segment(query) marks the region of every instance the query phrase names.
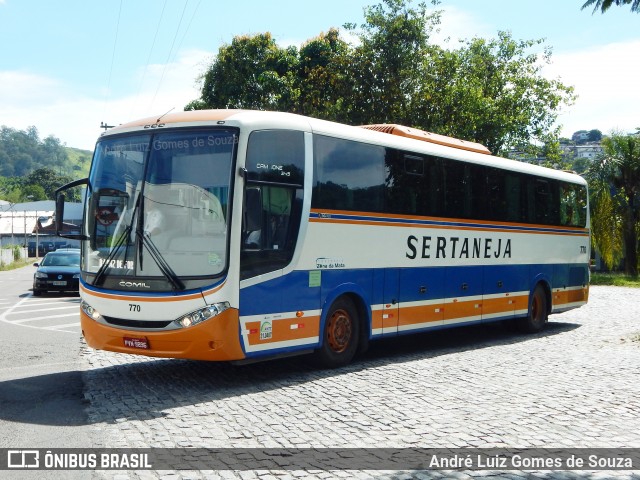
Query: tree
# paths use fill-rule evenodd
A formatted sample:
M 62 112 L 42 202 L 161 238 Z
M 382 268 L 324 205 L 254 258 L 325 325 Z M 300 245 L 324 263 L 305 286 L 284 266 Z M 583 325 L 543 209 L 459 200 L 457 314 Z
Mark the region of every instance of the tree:
M 38 138 L 38 130 L 33 126 L 24 131 L 20 131 L 4 126 L 0 128 L 0 175 L 7 176 L 25 176 L 35 169 L 42 167 L 55 167 L 60 173 L 67 168 L 68 158 L 67 151 L 58 138 L 50 136 L 42 141 Z
M 580 9 L 584 9 L 594 4 L 594 8 L 592 14 L 594 14 L 599 10 L 604 13 L 614 4 L 617 6 L 627 5 L 631 4 L 631 12 L 640 12 L 640 0 L 587 0 Z
M 62 185 L 71 182 L 73 178 L 55 173 L 55 171 L 46 167 L 35 170 L 24 179 L 24 186 L 23 191 L 27 192 L 29 188 L 36 188 L 32 191 L 38 196 L 41 196 L 39 191 L 42 191 L 42 196 L 45 198 L 33 198 L 33 200 L 55 199 L 55 190 Z M 79 196 L 74 195 L 74 198 L 68 201 L 80 201 Z
M 304 44 L 296 56 L 296 48 L 280 49 L 269 33 L 234 38 L 231 44 L 221 47 L 218 55 L 204 76 L 201 98 L 190 103 L 186 109 L 215 108 L 248 108 L 289 111 L 350 124 L 397 123 L 485 144 L 496 155 L 515 144 L 539 142 L 550 133 L 561 106 L 571 104 L 574 99 L 573 89 L 556 80 L 549 80 L 541 74 L 543 63 L 550 61 L 550 50 L 539 53 L 543 40 L 516 41 L 507 32 L 499 32 L 497 39 L 473 38 L 455 49 L 446 49 L 429 42 L 430 35 L 440 22 L 441 11 L 428 11 L 424 2 L 412 7 L 412 0 L 383 0 L 378 4 L 365 8 L 363 25 L 346 24 L 344 28 L 358 37 L 359 42 L 352 46 L 341 38 L 335 28 Z
M 203 77 L 202 97 L 187 105 L 186 109 L 219 108 L 236 108 L 294 111 L 298 94 L 294 86 L 296 78 L 297 50 L 294 46 L 284 49 L 279 47 L 269 32 L 252 36 L 235 36 L 231 44 L 220 47 L 217 57 Z
M 620 234 L 624 251 L 624 272 L 635 277 L 638 273 L 638 223 L 640 219 L 640 139 L 634 136 L 616 133 L 603 139 L 604 155 L 587 171 L 595 201 L 592 210 L 592 222 L 596 227 L 594 234 L 594 243 L 605 259 L 608 251 L 613 251 L 609 258 L 616 259 L 615 249 L 607 247 L 617 242 L 610 237 Z M 608 222 L 621 227 L 600 228 L 599 225 L 606 225 Z
M 498 32 L 498 38 L 490 39 L 475 38 L 465 41 L 459 49 L 444 53 L 436 59 L 431 72 L 433 76 L 429 98 L 433 105 L 423 123 L 428 125 L 432 131 L 484 144 L 496 155 L 514 145 L 542 140 L 551 132 L 561 106 L 572 104 L 575 98 L 572 87 L 565 86 L 558 80 L 550 80 L 541 74 L 544 63 L 550 63 L 551 51 L 547 47 L 541 55 L 535 51 L 543 44 L 543 40 L 518 41 L 512 38 L 510 32 Z
M 601 131 L 597 129 L 593 129 L 588 132 L 588 141 L 593 142 L 597 142 L 601 141 L 603 136 Z
M 415 117 L 415 112 L 418 103 L 422 101 L 418 93 L 424 89 L 426 60 L 440 48 L 429 44 L 429 36 L 440 21 L 440 11 L 429 13 L 425 4 L 421 3 L 415 8 L 410 6 L 411 2 L 404 0 L 384 0 L 379 4 L 364 8 L 365 23 L 360 26 L 360 30 L 353 24 L 346 24 L 345 28 L 358 36 L 360 44 L 352 50 L 348 66 L 349 76 L 355 80 L 354 88 L 344 100 L 350 105 L 351 122 L 356 124 L 371 123 L 399 123 L 411 126 L 420 126 Z
M 350 45 L 341 38 L 338 29 L 332 28 L 326 34 L 322 33 L 317 37 L 308 41 L 300 48 L 299 55 L 297 87 L 299 91 L 299 97 L 297 110 L 303 114 L 314 117 L 337 121 L 348 121 L 349 115 L 349 107 L 344 100 L 351 94 L 353 82 L 348 69 L 350 53 Z

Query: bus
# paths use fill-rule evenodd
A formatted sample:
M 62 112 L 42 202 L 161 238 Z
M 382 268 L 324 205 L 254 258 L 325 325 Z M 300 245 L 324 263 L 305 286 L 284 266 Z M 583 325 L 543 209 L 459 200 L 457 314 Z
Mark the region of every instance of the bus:
M 90 348 L 150 356 L 244 363 L 312 352 L 327 367 L 344 366 L 376 339 L 485 322 L 513 320 L 526 332 L 540 332 L 551 315 L 586 304 L 588 297 L 590 242 L 587 184 L 579 175 L 492 156 L 484 146 L 398 125 L 350 126 L 288 113 L 241 110 L 204 110 L 169 114 L 124 124 L 103 133 L 97 141 L 89 177 L 60 187 L 56 193 L 56 220 L 61 236 L 81 240 L 81 330 Z M 83 222 L 73 230 L 60 231 L 64 221 L 64 200 L 67 189 L 85 186 Z

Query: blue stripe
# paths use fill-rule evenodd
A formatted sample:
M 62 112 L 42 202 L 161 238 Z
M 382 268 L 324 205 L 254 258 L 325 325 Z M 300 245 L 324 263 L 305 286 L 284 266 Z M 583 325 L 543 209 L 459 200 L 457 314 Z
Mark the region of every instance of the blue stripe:
M 240 289 L 240 316 L 269 314 L 292 311 L 321 309 L 334 298 L 336 292 L 348 290 L 352 286 L 357 286 L 366 305 L 387 303 L 394 299 L 401 303 L 414 301 L 498 294 L 506 292 L 531 291 L 536 281 L 546 279 L 552 288 L 565 287 L 580 287 L 588 281 L 588 266 L 584 264 L 533 264 L 525 265 L 397 268 L 381 269 L 351 269 L 321 270 L 321 287 L 309 287 L 309 271 L 295 271 L 281 277 Z
M 395 223 L 420 226 L 449 227 L 473 228 L 487 230 L 499 230 L 516 231 L 538 233 L 558 233 L 581 236 L 587 234 L 586 230 L 565 229 L 560 227 L 549 227 L 519 226 L 500 224 L 482 224 L 470 222 L 466 222 L 439 220 L 415 219 L 384 217 L 367 216 L 344 214 L 337 214 L 331 213 L 329 217 L 323 216 L 312 211 L 309 218 L 322 220 L 355 221 L 361 222 L 388 223 Z

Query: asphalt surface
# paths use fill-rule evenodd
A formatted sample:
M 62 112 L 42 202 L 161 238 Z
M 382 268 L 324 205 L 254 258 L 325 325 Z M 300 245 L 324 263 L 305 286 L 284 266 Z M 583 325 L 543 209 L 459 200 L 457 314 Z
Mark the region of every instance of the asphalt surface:
M 552 317 L 547 329 L 541 334 L 523 335 L 496 324 L 436 332 L 374 343 L 368 353 L 349 366 L 338 370 L 319 370 L 303 357 L 240 367 L 214 363 L 155 359 L 82 349 L 89 421 L 101 430 L 106 447 L 202 448 L 432 448 L 436 447 L 457 448 L 640 448 L 640 290 L 592 286 L 589 305 Z M 640 478 L 639 471 L 539 471 L 482 472 L 386 471 L 282 471 L 268 469 L 253 471 L 153 471 L 158 478 L 396 478 L 471 478 L 482 476 L 497 478 Z M 129 472 L 125 478 L 153 478 L 140 473 Z M 124 478 L 104 471 L 105 478 Z
M 0 372 L 0 448 L 89 448 L 93 446 L 91 435 L 92 429 L 88 421 L 83 379 L 83 363 L 79 354 L 81 346 L 78 309 L 79 296 L 54 294 L 36 298 L 30 294 L 35 267 L 29 266 L 20 269 L 0 272 Z M 38 472 L 38 478 L 86 478 L 86 472 Z M 0 472 L 0 478 L 34 478 L 33 472 Z
M 355 448 L 640 448 L 640 290 L 610 287 L 592 287 L 589 305 L 551 318 L 546 332 L 525 336 L 498 325 L 469 327 L 371 343 L 370 351 L 345 368 L 322 371 L 303 356 L 247 366 L 123 355 L 89 349 L 80 339 L 76 297 L 50 296 L 35 300 L 28 291 L 33 270 L 25 269 L 0 274 L 0 447 L 62 447 L 183 449 L 212 448 L 334 449 Z M 326 470 L 282 470 L 267 468 L 250 470 L 176 469 L 168 467 L 164 470 L 72 472 L 29 472 L 2 478 L 48 478 L 163 479 L 381 478 L 385 479 L 436 478 L 640 478 L 640 471 L 581 471 L 489 470 L 484 471 Z

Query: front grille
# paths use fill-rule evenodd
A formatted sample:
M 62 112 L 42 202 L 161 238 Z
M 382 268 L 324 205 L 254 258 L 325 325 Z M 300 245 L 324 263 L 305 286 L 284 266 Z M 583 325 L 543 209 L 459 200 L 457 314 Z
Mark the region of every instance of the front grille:
M 131 328 L 156 329 L 163 329 L 173 322 L 171 321 L 147 321 L 135 320 L 123 319 L 112 317 L 103 316 L 102 318 L 109 324 L 116 326 Z

